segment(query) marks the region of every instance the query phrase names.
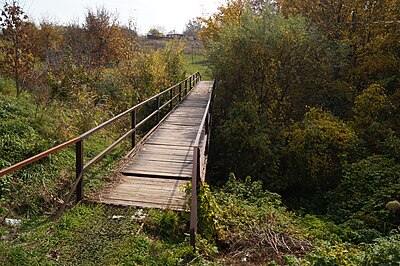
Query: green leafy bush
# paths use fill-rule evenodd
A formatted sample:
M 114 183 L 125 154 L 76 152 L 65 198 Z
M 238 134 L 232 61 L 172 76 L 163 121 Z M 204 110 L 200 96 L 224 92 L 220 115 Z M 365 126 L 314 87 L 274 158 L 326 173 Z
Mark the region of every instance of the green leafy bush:
M 353 241 L 360 242 L 369 242 L 375 238 L 380 236 L 380 233 L 388 233 L 392 228 L 394 229 L 400 221 L 397 214 L 392 214 L 385 206 L 389 201 L 396 200 L 400 189 L 400 185 L 398 181 L 400 178 L 400 165 L 396 163 L 393 159 L 389 159 L 384 156 L 372 156 L 365 159 L 361 160 L 346 167 L 344 176 L 339 185 L 329 196 L 331 203 L 328 212 L 334 220 L 352 228 L 356 231 L 352 238 Z
M 318 108 L 311 108 L 304 116 L 302 121 L 295 124 L 288 138 L 287 153 L 287 169 L 285 169 L 288 182 L 287 186 L 301 195 L 306 196 L 311 193 L 322 191 L 326 191 L 336 187 L 340 179 L 342 167 L 342 160 L 351 154 L 358 139 L 354 131 L 347 124 L 328 112 Z
M 400 231 L 393 231 L 389 236 L 375 239 L 373 244 L 370 244 L 366 246 L 365 256 L 362 261 L 362 265 L 383 265 L 392 266 L 399 265 L 400 259 Z

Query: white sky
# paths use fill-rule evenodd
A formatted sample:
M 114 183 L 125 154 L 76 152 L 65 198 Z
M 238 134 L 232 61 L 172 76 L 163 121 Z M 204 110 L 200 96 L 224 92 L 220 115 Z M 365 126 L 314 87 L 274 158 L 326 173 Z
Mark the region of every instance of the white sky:
M 89 8 L 93 10 L 97 7 L 104 7 L 109 11 L 118 14 L 119 22 L 126 25 L 130 17 L 136 23 L 139 34 L 146 34 L 151 27 L 158 26 L 162 26 L 166 32 L 173 31 L 180 33 L 184 30 L 186 24 L 190 19 L 202 16 L 208 16 L 217 11 L 217 7 L 224 3 L 224 0 L 19 0 L 20 4 L 31 19 L 37 22 L 43 18 L 62 24 L 68 24 L 69 22 L 76 21 L 83 23 L 86 10 Z M 1 0 L 2 5 L 5 0 Z

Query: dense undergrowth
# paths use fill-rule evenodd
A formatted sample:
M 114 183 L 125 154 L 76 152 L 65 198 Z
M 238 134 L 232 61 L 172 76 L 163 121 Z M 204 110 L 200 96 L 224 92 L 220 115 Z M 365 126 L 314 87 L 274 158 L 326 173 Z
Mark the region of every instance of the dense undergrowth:
M 71 138 L 75 131 L 68 128 L 73 124 L 74 111 L 65 107 L 62 103 L 56 102 L 46 105 L 36 104 L 32 95 L 25 93 L 17 97 L 4 94 L 0 95 L 1 121 L 0 142 L 1 168 L 7 167 L 53 147 Z M 19 215 L 28 217 L 46 214 L 52 214 L 61 203 L 74 179 L 75 153 L 73 146 L 45 158 L 14 173 L 2 176 L 0 180 L 0 192 L 1 212 L 2 216 L 9 215 Z M 126 142 L 108 155 L 97 165 L 88 171 L 85 180 L 85 186 L 89 191 L 98 189 L 103 185 L 104 176 L 113 164 L 127 152 L 128 146 Z M 111 144 L 117 137 L 118 131 L 101 132 L 85 141 L 85 160 L 89 159 L 96 155 Z
M 212 177 L 226 177 L 232 171 L 242 180 L 249 175 L 262 181 L 264 187 L 282 195 L 282 201 L 293 210 L 303 213 L 317 214 L 337 224 L 343 232 L 340 236 L 340 240 L 351 243 L 374 243 L 374 239 L 390 239 L 391 234 L 397 234 L 400 222 L 399 185 L 399 114 L 399 75 L 392 63 L 399 64 L 398 41 L 399 32 L 397 28 L 373 27 L 366 38 L 362 27 L 324 27 L 333 18 L 323 12 L 332 8 L 321 3 L 322 9 L 308 9 L 307 4 L 313 5 L 312 1 L 281 1 L 277 4 L 254 1 L 231 1 L 211 18 L 204 21 L 207 25 L 203 31 L 210 68 L 218 82 L 214 113 L 214 136 L 212 140 L 209 172 L 211 182 L 224 183 L 226 179 L 220 180 Z M 381 20 L 398 16 L 399 5 L 394 1 L 381 2 L 373 11 L 366 6 L 361 12 L 362 1 L 344 1 L 337 5 L 357 10 L 360 20 L 368 21 L 366 10 Z M 349 19 L 341 10 L 334 10 L 343 22 Z M 388 48 L 384 51 L 378 48 L 384 44 Z M 376 64 L 371 66 L 372 59 Z
M 0 259 L 1 265 L 195 265 L 320 265 L 397 265 L 400 258 L 400 240 L 397 232 L 392 232 L 387 238 L 379 238 L 370 244 L 355 245 L 341 240 L 346 231 L 332 223 L 311 215 L 298 215 L 288 210 L 282 203 L 279 195 L 264 190 L 261 183 L 248 177 L 245 181 L 238 181 L 232 173 L 227 184 L 212 193 L 207 185 L 203 186 L 200 193 L 199 234 L 197 240 L 197 248 L 194 252 L 189 244 L 188 228 L 190 213 L 180 212 L 111 207 L 82 203 L 67 211 L 58 221 L 52 222 L 44 219 L 24 220 L 20 226 L 1 226 Z

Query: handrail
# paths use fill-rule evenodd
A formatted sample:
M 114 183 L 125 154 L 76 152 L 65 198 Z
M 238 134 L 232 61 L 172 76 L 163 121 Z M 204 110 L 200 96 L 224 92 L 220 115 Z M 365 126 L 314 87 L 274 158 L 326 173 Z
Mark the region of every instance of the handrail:
M 136 137 L 137 129 L 150 119 L 156 115 L 159 124 L 160 120 L 160 114 L 162 109 L 169 105 L 172 110 L 173 100 L 179 97 L 177 104 L 178 106 L 190 90 L 200 81 L 201 77 L 199 72 L 196 72 L 185 79 L 159 93 L 119 114 L 84 133 L 79 136 L 36 155 L 4 169 L 0 170 L 0 177 L 4 175 L 8 174 L 48 156 L 56 152 L 76 144 L 76 179 L 73 184 L 70 192 L 65 201 L 63 206 L 69 203 L 70 198 L 75 191 L 77 195 L 77 201 L 80 201 L 83 197 L 83 184 L 82 180 L 84 171 L 99 160 L 113 149 L 117 145 L 127 137 L 132 136 L 132 150 L 136 145 Z M 126 132 L 116 141 L 89 161 L 86 165 L 83 161 L 83 141 L 91 135 L 116 121 L 127 114 L 132 114 L 131 124 L 132 123 L 131 129 Z M 136 110 L 146 104 L 153 100 L 157 100 L 157 106 L 155 111 L 143 118 L 140 122 L 136 123 Z M 164 95 L 169 92 L 169 99 L 166 104 L 160 105 L 160 97 Z M 174 95 L 173 90 L 179 87 L 179 91 Z
M 201 166 L 200 141 L 203 134 L 203 127 L 204 129 L 204 134 L 207 135 L 206 143 L 204 153 L 206 156 L 208 152 L 208 147 L 211 119 L 211 113 L 210 107 L 212 104 L 216 81 L 214 80 L 211 92 L 199 127 L 196 136 L 193 146 L 193 163 L 191 185 L 192 194 L 191 197 L 191 207 L 190 230 L 190 243 L 193 248 L 195 248 L 195 241 L 197 230 L 197 211 L 198 207 L 197 200 L 197 187 L 200 180 L 201 171 L 200 166 Z

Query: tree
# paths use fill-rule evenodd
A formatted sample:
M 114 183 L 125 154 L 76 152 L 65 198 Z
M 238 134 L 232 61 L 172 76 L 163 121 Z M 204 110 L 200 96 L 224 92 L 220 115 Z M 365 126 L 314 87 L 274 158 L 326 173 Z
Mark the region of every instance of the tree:
M 226 6 L 221 6 L 218 8 L 218 12 L 208 18 L 203 18 L 201 22 L 205 25 L 200 31 L 199 34 L 203 42 L 207 45 L 210 41 L 214 41 L 218 40 L 219 32 L 221 31 L 222 27 L 230 23 L 236 24 L 240 24 L 241 17 L 244 13 L 246 6 L 246 0 L 228 0 Z
M 150 29 L 148 33 L 150 35 L 159 37 L 163 36 L 163 32 L 162 34 L 163 30 L 160 28 L 162 27 L 154 27 Z
M 39 28 L 33 27 L 28 31 L 29 38 L 34 44 L 31 51 L 35 57 L 39 59 L 44 62 L 46 67 L 50 65 L 57 53 L 61 53 L 60 52 L 63 42 L 63 28 L 49 21 L 43 20 L 39 23 Z
M 115 41 L 121 37 L 121 31 L 117 24 L 117 17 L 110 13 L 104 8 L 100 8 L 95 11 L 89 10 L 86 15 L 84 27 L 86 41 L 90 47 L 88 56 L 90 60 L 89 64 L 96 67 L 105 65 L 106 64 L 118 61 L 119 53 L 118 41 Z
M 393 124 L 391 117 L 392 118 L 395 108 L 388 98 L 383 87 L 377 84 L 372 84 L 356 97 L 352 111 L 354 112 L 353 124 L 356 131 L 364 141 L 366 146 L 371 153 L 376 154 L 382 154 L 385 148 L 383 144 L 391 132 L 395 132 L 395 128 L 391 128 Z
M 329 113 L 319 108 L 311 108 L 304 116 L 303 120 L 298 122 L 291 128 L 286 149 L 286 162 L 284 168 L 285 176 L 288 183 L 289 193 L 297 193 L 299 192 L 303 195 L 312 194 L 316 192 L 324 192 L 336 187 L 340 181 L 342 170 L 342 160 L 346 158 L 351 153 L 358 141 L 357 135 L 353 129 L 341 120 Z
M 187 37 L 191 37 L 195 39 L 198 37 L 198 34 L 201 29 L 202 25 L 201 20 L 199 19 L 191 19 L 193 20 L 189 20 L 189 21 L 186 25 L 186 27 L 183 33 L 183 35 Z
M 280 9 L 284 15 L 295 15 L 300 14 L 311 19 L 314 23 L 332 43 L 332 49 L 334 49 L 337 55 L 343 54 L 342 60 L 334 62 L 338 69 L 339 78 L 348 80 L 351 84 L 359 92 L 371 84 L 379 82 L 386 85 L 388 91 L 392 92 L 399 87 L 400 79 L 398 68 L 400 64 L 400 57 L 399 53 L 400 45 L 398 41 L 400 37 L 399 17 L 400 11 L 400 1 L 396 0 L 373 0 L 369 1 L 361 0 L 334 0 L 330 1 L 320 0 L 277 0 Z
M 11 3 L 5 2 L 3 9 L 1 12 L 0 25 L 2 28 L 2 34 L 1 39 L 3 43 L 2 48 L 3 55 L 1 65 L 2 71 L 8 76 L 14 78 L 16 86 L 17 96 L 20 92 L 20 86 L 23 78 L 29 76 L 30 73 L 33 67 L 33 57 L 30 51 L 31 49 L 31 44 L 28 38 L 26 27 L 28 23 L 28 17 L 15 0 Z

